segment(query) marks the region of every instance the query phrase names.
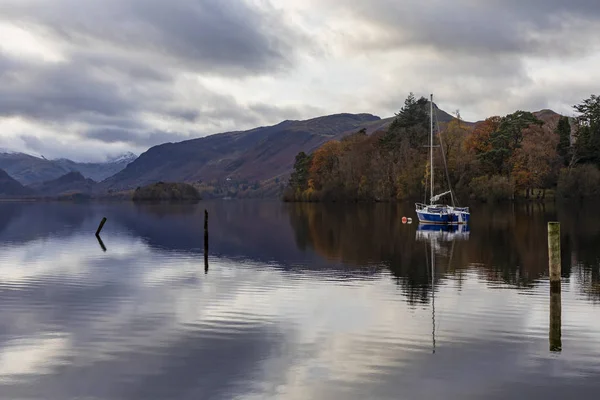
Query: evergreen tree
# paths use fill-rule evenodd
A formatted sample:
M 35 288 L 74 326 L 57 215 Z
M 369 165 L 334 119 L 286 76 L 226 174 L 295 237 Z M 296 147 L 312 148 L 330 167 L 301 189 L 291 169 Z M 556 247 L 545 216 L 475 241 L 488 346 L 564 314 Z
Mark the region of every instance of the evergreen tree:
M 580 163 L 593 163 L 600 166 L 600 97 L 593 95 L 590 98 L 585 100 L 580 104 L 574 106 L 575 110 L 580 113 L 578 120 L 578 126 L 576 148 L 577 155 Z
M 559 137 L 559 142 L 557 148 L 557 153 L 561 158 L 565 166 L 569 164 L 570 160 L 571 148 L 571 144 L 570 140 L 571 134 L 571 128 L 570 123 L 568 117 L 561 117 L 555 131 Z
M 411 92 L 404 102 L 404 105 L 396 115 L 388 130 L 388 132 L 382 139 L 383 144 L 393 147 L 397 147 L 400 141 L 404 138 L 408 140 L 411 147 L 417 147 L 426 144 L 429 130 L 429 102 L 424 96 L 417 100 L 412 92 Z
M 294 167 L 294 171 L 291 175 L 289 182 L 289 186 L 296 191 L 298 189 L 302 191 L 307 189 L 308 184 L 309 170 L 311 162 L 311 156 L 309 156 L 304 152 L 299 152 L 295 159 Z
M 523 111 L 518 111 L 502 118 L 497 130 L 490 134 L 489 141 L 491 147 L 488 151 L 484 152 L 479 155 L 480 160 L 486 165 L 491 166 L 494 171 L 509 175 L 512 168 L 509 161 L 516 150 L 520 148 L 523 140 L 523 130 L 532 125 L 542 126 L 543 122 L 537 119 L 532 113 Z
M 428 127 L 429 119 L 429 115 L 427 106 L 429 102 L 426 98 L 422 97 L 418 100 L 416 100 L 413 93 L 411 92 L 405 101 L 404 106 L 396 116 L 396 121 L 399 128 L 408 128 L 416 126 Z

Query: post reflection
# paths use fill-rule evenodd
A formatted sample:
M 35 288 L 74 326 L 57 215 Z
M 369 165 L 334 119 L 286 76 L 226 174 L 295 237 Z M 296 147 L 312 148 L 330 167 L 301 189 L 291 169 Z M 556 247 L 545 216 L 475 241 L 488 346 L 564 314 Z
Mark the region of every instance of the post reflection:
M 556 288 L 551 288 L 550 297 L 550 315 L 549 338 L 549 348 L 551 352 L 561 352 L 562 350 L 561 330 L 562 324 L 562 314 L 561 316 L 562 309 L 561 292 L 560 287 Z
M 104 253 L 105 251 L 106 253 L 107 249 L 104 243 L 99 235 L 96 235 L 97 240 L 100 246 Z

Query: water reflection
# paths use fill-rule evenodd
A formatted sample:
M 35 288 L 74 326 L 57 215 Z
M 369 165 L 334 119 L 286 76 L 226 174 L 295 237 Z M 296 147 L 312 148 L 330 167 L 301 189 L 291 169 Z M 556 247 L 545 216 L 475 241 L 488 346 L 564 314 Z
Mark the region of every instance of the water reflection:
M 481 206 L 473 210 L 473 219 L 469 226 L 453 227 L 401 225 L 401 216 L 410 214 L 410 208 L 402 205 L 353 206 L 297 204 L 289 207 L 291 225 L 294 227 L 298 248 L 310 249 L 328 259 L 352 265 L 382 264 L 390 268 L 396 277 L 405 279 L 413 290 L 429 285 L 427 277 L 423 272 L 423 247 L 415 244 L 415 238 L 420 242 L 428 240 L 432 233 L 441 232 L 439 239 L 447 244 L 454 242 L 453 260 L 440 268 L 441 275 L 458 277 L 473 269 L 487 281 L 508 284 L 518 287 L 530 288 L 539 280 L 548 276 L 547 234 L 547 222 L 557 218 L 557 208 L 553 205 L 527 205 Z M 591 242 L 600 243 L 600 216 L 582 212 L 580 208 L 572 214 L 566 212 L 570 208 L 560 210 L 558 217 L 562 224 L 563 278 L 572 277 L 572 268 L 580 264 L 575 274 L 580 281 L 590 281 L 584 286 L 587 293 L 599 299 L 598 294 L 600 249 Z M 423 293 L 423 299 L 427 300 L 427 294 Z
M 417 230 L 416 240 L 428 241 L 432 238 L 444 241 L 465 240 L 469 240 L 470 229 L 468 225 L 447 225 L 425 224 L 419 224 Z
M 435 335 L 436 331 L 435 316 L 435 296 L 436 256 L 449 256 L 449 263 L 451 263 L 453 258 L 455 242 L 459 240 L 468 240 L 470 229 L 468 225 L 450 225 L 428 224 L 419 224 L 417 228 L 416 237 L 417 241 L 425 242 L 431 251 L 426 254 L 426 264 L 431 267 L 431 288 L 432 294 L 431 298 L 432 318 L 432 351 L 435 355 L 436 344 Z M 450 251 L 446 248 L 450 245 Z
M 0 204 L 0 378 L 0 389 L 6 398 L 52 399 L 275 398 L 319 399 L 476 398 L 587 397 L 597 394 L 600 350 L 597 295 L 599 250 L 591 238 L 598 237 L 599 224 L 561 209 L 516 207 L 475 209 L 469 232 L 428 231 L 400 223 L 412 208 L 399 205 L 287 205 L 264 202 L 217 202 L 191 206 L 136 206 L 128 204 Z M 561 302 L 553 303 L 547 280 L 546 221 L 558 217 L 563 224 L 563 289 Z M 203 209 L 210 213 L 210 272 L 204 274 Z M 102 235 L 108 251 L 101 250 L 93 234 L 102 215 L 109 218 Z M 552 317 L 558 303 L 562 331 L 553 330 Z M 556 355 L 548 351 L 549 334 L 551 347 L 560 344 L 566 350 Z M 439 248 L 415 239 L 424 232 Z
M 560 352 L 562 349 L 561 333 L 562 329 L 562 299 L 561 290 L 557 290 L 555 287 L 550 290 L 550 309 L 549 313 L 550 317 L 549 338 L 549 343 L 550 351 L 556 352 Z

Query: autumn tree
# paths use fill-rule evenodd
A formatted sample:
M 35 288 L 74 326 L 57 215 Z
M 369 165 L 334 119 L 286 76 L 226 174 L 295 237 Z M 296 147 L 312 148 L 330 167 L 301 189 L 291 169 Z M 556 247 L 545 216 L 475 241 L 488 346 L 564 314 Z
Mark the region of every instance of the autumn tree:
M 487 143 L 488 147 L 487 150 L 480 153 L 478 157 L 487 168 L 505 175 L 509 175 L 511 170 L 511 166 L 509 162 L 513 154 L 521 145 L 523 138 L 523 130 L 531 125 L 540 125 L 544 123 L 539 120 L 530 112 L 518 111 L 501 118 L 498 128 L 491 132 Z
M 534 124 L 523 130 L 523 139 L 520 146 L 516 149 L 512 158 L 512 174 L 518 189 L 525 190 L 527 199 L 532 189 L 537 188 L 544 189 L 543 196 L 548 185 L 548 178 L 552 172 L 553 168 L 558 165 L 559 159 L 557 149 L 559 138 L 554 132 L 548 132 L 540 124 Z
M 471 133 L 465 140 L 465 148 L 476 156 L 479 161 L 482 161 L 482 169 L 484 173 L 491 173 L 495 172 L 493 164 L 487 165 L 484 161 L 488 161 L 482 156 L 493 150 L 492 144 L 491 140 L 492 136 L 499 128 L 501 121 L 501 117 L 497 116 L 493 116 L 478 124 Z
M 355 133 L 347 136 L 340 140 L 339 169 L 339 173 L 340 185 L 344 187 L 345 196 L 362 199 L 369 198 L 370 184 L 372 181 L 370 167 L 370 161 L 374 149 L 372 144 L 373 140 L 369 138 L 364 128 Z
M 446 161 L 451 182 L 453 186 L 460 185 L 464 183 L 463 181 L 466 177 L 469 168 L 474 160 L 467 147 L 467 139 L 471 137 L 471 133 L 472 129 L 467 125 L 463 123 L 458 119 L 454 119 L 447 124 L 445 129 L 441 134 L 441 141 L 443 145 L 441 149 L 444 153 L 444 157 Z
M 341 152 L 341 146 L 339 141 L 331 141 L 326 143 L 313 153 L 311 165 L 309 171 L 310 173 L 309 186 L 314 188 L 315 190 L 330 189 L 339 185 L 339 156 Z

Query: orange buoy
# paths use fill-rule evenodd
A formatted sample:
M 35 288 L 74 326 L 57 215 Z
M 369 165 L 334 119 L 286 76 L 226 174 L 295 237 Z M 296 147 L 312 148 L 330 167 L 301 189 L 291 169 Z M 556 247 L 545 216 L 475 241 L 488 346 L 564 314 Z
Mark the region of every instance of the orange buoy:
M 402 223 L 405 224 L 407 223 L 407 219 L 404 215 L 402 218 Z

